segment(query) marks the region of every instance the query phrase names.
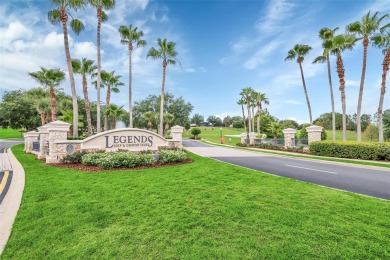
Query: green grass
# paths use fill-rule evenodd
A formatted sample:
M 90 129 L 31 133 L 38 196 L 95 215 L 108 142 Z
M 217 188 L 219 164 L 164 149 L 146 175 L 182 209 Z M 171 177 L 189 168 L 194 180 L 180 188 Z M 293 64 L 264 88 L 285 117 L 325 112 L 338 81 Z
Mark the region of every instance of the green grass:
M 20 129 L 2 128 L 0 126 L 0 139 L 20 138 L 22 138 L 21 134 Z
M 390 202 L 331 189 L 289 179 L 274 176 L 193 155 L 194 163 L 173 167 L 143 170 L 89 173 L 47 166 L 33 156 L 22 152 L 23 145 L 13 147 L 14 153 L 24 166 L 26 173 L 26 183 L 22 203 L 9 241 L 3 254 L 2 259 L 31 259 L 84 258 L 151 259 L 177 258 L 188 259 L 291 259 L 317 258 L 382 259 L 389 258 L 390 226 L 389 216 Z
M 220 143 L 220 127 L 197 127 L 200 128 L 202 132 L 199 136 L 204 140 L 217 143 Z M 223 136 L 225 140 L 224 144 L 235 145 L 238 143 L 240 143 L 241 137 L 232 137 L 228 135 L 239 135 L 246 131 L 243 129 L 238 129 L 226 127 L 222 127 L 222 136 Z M 184 138 L 188 138 L 192 136 L 191 134 L 191 130 L 183 132 L 183 136 Z

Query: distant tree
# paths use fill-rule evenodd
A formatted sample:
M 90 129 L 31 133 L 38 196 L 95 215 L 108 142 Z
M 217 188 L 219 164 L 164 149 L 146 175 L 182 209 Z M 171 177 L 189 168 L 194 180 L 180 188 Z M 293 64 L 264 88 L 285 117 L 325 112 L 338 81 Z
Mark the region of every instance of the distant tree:
M 364 136 L 371 141 L 378 141 L 378 136 L 379 134 L 378 127 L 372 124 L 369 124 L 366 128 L 363 133 Z
M 233 122 L 231 117 L 229 116 L 227 116 L 223 118 L 223 126 L 228 127 L 231 125 L 232 125 Z
M 219 127 L 223 125 L 221 118 L 214 116 L 210 116 L 207 118 L 207 122 L 214 124 L 212 125 L 218 127 Z
M 362 131 L 366 131 L 365 130 L 368 126 L 369 125 L 371 124 L 372 120 L 372 118 L 370 114 L 362 114 L 361 119 L 361 127 Z
M 388 109 L 383 112 L 383 119 L 382 117 L 383 122 L 384 134 L 384 138 L 389 141 L 390 141 L 390 109 Z
M 187 121 L 184 125 L 184 127 L 186 130 L 187 132 L 191 127 L 189 121 L 188 123 Z
M 198 114 L 194 114 L 192 118 L 191 117 L 191 122 L 192 124 L 196 124 L 198 127 L 203 121 L 204 123 L 204 117 L 202 115 Z
M 233 123 L 233 127 L 237 129 L 244 128 L 243 122 L 241 121 L 234 121 Z
M 306 129 L 309 125 L 310 127 L 310 124 L 303 124 L 302 129 L 301 127 L 299 138 L 308 138 L 308 134 Z
M 280 126 L 281 124 L 281 128 L 282 130 L 284 129 L 291 128 L 296 129 L 298 128 L 298 124 L 295 120 L 285 119 L 287 120 L 283 120 L 279 121 Z

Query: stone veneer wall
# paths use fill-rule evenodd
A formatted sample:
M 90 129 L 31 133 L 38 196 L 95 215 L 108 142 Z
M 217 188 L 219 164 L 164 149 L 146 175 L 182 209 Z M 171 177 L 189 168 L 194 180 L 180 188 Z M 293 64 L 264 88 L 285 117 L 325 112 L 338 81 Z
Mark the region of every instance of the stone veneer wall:
M 291 128 L 288 128 L 283 130 L 284 138 L 284 145 L 286 148 L 289 147 L 295 147 L 295 142 L 294 144 L 293 139 L 295 139 L 296 130 Z
M 313 125 L 306 128 L 308 135 L 308 143 L 310 144 L 312 142 L 317 141 L 321 141 L 321 134 L 323 127 L 314 125 Z

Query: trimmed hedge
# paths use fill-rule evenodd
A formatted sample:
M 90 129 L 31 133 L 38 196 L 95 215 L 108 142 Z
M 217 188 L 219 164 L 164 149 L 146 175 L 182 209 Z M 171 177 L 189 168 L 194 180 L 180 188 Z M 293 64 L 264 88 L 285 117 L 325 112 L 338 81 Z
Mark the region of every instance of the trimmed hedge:
M 162 164 L 178 162 L 181 162 L 187 159 L 188 157 L 186 152 L 182 150 L 159 150 L 158 155 L 159 153 L 159 162 Z
M 390 161 L 390 143 L 378 143 L 356 142 L 330 141 L 317 141 L 309 144 L 309 148 L 310 154 L 322 156 L 354 159 L 375 160 L 385 160 Z
M 155 160 L 153 154 L 138 154 L 130 152 L 111 152 L 109 153 L 92 153 L 82 156 L 82 163 L 85 165 L 92 165 L 101 167 L 105 169 L 118 168 L 126 167 L 129 168 L 133 168 L 139 166 L 151 166 L 155 164 Z

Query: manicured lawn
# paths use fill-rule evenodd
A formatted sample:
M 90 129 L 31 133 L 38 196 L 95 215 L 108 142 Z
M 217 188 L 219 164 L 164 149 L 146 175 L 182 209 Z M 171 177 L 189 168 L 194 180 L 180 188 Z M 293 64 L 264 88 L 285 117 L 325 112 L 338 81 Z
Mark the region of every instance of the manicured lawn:
M 10 239 L 3 254 L 2 259 L 112 258 L 121 259 L 161 259 L 165 258 L 198 259 L 302 259 L 309 258 L 388 259 L 390 255 L 389 247 L 390 237 L 390 202 L 331 189 L 270 175 L 192 155 L 193 163 L 174 167 L 144 170 L 89 173 L 46 166 L 31 155 L 22 153 L 22 144 L 13 148 L 14 153 L 24 166 L 26 173 L 26 184 L 22 204 Z
M 20 129 L 2 128 L 0 126 L 0 139 L 20 138 L 22 138 L 21 136 Z
M 243 129 L 239 129 L 226 127 L 222 127 L 222 136 L 223 136 L 225 140 L 224 144 L 235 145 L 240 142 L 241 138 L 238 136 L 229 136 L 232 135 L 239 135 L 246 131 Z M 206 140 L 211 142 L 220 143 L 220 127 L 197 127 L 201 129 L 202 133 L 199 136 L 203 139 L 201 140 Z M 188 138 L 192 136 L 191 133 L 191 128 L 188 132 L 184 129 L 183 136 L 183 137 Z

